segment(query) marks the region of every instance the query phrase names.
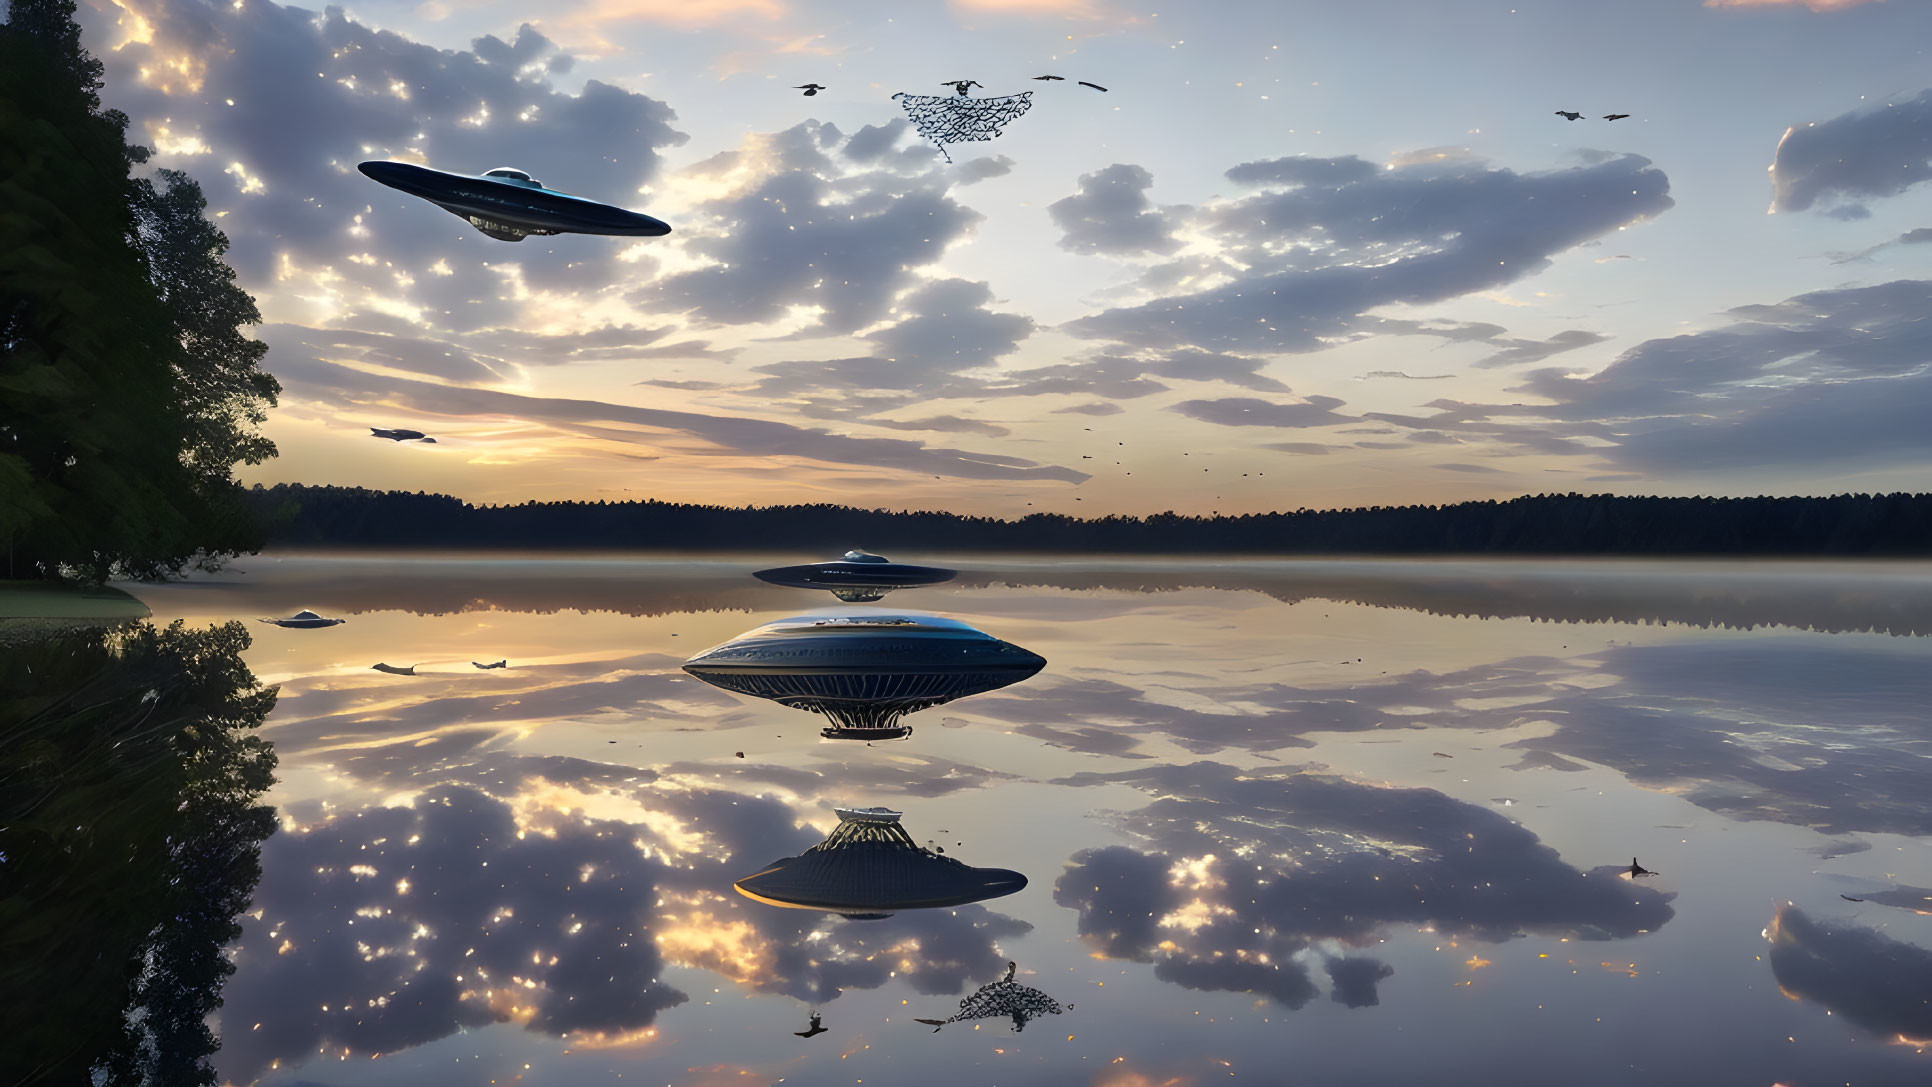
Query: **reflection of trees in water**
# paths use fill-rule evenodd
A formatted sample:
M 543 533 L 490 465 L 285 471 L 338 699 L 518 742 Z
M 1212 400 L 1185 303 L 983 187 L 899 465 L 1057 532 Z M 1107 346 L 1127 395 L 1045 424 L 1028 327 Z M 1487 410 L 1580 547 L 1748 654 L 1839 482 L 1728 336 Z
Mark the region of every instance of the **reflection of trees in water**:
M 0 652 L 0 964 L 0 985 L 12 998 L 0 1078 L 11 1084 L 44 1080 L 83 1083 L 100 1073 L 111 1083 L 213 1084 L 216 1076 L 208 1060 L 219 1044 L 206 1023 L 232 967 L 224 953 L 259 875 L 259 846 L 275 827 L 273 810 L 254 802 L 271 783 L 275 759 L 269 744 L 251 733 L 274 707 L 275 690 L 262 688 L 239 656 L 251 639 L 240 623 L 193 631 L 177 623 L 163 631 L 145 623 L 122 629 L 67 632 Z
M 1103 568 L 1042 568 L 989 561 L 961 572 L 948 591 L 991 588 L 1117 591 L 1147 593 L 1210 590 L 1258 592 L 1284 603 L 1327 601 L 1477 619 L 1522 618 L 1561 623 L 1679 624 L 1707 628 L 1791 627 L 1822 632 L 1874 632 L 1901 635 L 1932 635 L 1932 583 L 1914 575 L 1838 569 L 1811 574 L 1787 564 L 1776 572 L 1743 565 L 1600 562 L 1390 561 L 1224 562 L 1206 557 L 1193 563 L 1105 561 Z M 510 561 L 460 557 L 446 564 L 412 560 L 364 570 L 361 559 L 286 559 L 269 584 L 242 583 L 224 591 L 266 609 L 319 598 L 350 614 L 391 609 L 434 616 L 492 609 L 545 615 L 567 610 L 642 615 L 761 610 L 793 604 L 802 612 L 822 603 L 805 593 L 774 590 L 748 578 L 757 562 L 573 559 L 539 556 Z M 919 609 L 924 597 L 911 594 L 904 605 Z

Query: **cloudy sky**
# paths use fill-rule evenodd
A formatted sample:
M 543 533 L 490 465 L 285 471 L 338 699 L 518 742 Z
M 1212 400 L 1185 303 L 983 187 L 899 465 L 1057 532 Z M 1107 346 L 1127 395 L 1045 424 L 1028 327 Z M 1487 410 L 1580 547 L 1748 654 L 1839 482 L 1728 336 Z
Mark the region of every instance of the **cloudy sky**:
M 201 182 L 264 315 L 269 367 L 286 391 L 267 428 L 283 455 L 245 478 L 445 491 L 478 502 L 636 497 L 731 503 L 818 501 L 996 514 L 1221 511 L 1458 500 L 1566 490 L 1680 494 L 1925 490 L 1932 443 L 1932 4 L 1877 0 L 1365 0 L 1356 4 L 1003 0 L 814 4 L 790 0 L 376 0 L 318 11 L 261 0 L 83 0 L 82 18 L 134 135 Z M 559 236 L 506 244 L 355 172 L 376 157 L 468 172 L 515 164 L 559 189 L 649 212 L 674 226 L 665 239 Z M 909 126 L 892 95 L 970 76 L 991 96 L 1032 91 L 1032 108 L 993 142 L 954 144 L 949 164 Z M 440 443 L 394 445 L 368 437 L 367 426 L 415 426 Z

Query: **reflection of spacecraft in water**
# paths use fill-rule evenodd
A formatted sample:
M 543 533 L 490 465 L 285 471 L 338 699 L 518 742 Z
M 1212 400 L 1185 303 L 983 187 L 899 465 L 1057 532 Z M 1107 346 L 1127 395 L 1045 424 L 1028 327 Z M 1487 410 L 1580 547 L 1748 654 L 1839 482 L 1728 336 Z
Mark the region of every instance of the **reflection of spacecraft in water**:
M 849 602 L 875 602 L 894 589 L 931 585 L 951 580 L 957 572 L 949 569 L 894 563 L 881 556 L 848 550 L 842 560 L 755 571 L 754 576 L 766 582 L 782 586 L 828 590 L 841 600 Z
M 717 687 L 825 715 L 832 723 L 820 732 L 827 738 L 881 739 L 908 736 L 912 730 L 899 722 L 903 714 L 1011 685 L 1040 671 L 1045 658 L 957 621 L 930 616 L 881 613 L 832 617 L 806 615 L 773 622 L 694 656 L 684 664 L 684 670 Z
M 359 163 L 358 170 L 371 179 L 410 195 L 425 199 L 465 220 L 488 237 L 516 243 L 531 235 L 553 235 L 567 233 L 632 236 L 661 236 L 670 233 L 671 226 L 653 217 L 549 189 L 523 171 L 507 167 L 494 168 L 480 175 L 455 174 L 406 163 L 378 160 Z
M 836 808 L 841 823 L 826 839 L 799 856 L 776 861 L 762 871 L 737 881 L 734 886 L 744 896 L 775 906 L 835 912 L 852 919 L 877 919 L 899 910 L 953 906 L 1008 895 L 1028 885 L 1024 875 L 1004 869 L 973 867 L 919 846 L 899 824 L 900 813 L 881 808 Z

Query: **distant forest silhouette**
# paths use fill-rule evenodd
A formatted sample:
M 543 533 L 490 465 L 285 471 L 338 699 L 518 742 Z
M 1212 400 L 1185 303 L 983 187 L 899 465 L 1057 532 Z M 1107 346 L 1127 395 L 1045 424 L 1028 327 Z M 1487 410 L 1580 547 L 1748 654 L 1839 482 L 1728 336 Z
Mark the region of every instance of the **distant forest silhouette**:
M 755 507 L 726 507 L 646 501 L 562 501 L 479 507 L 447 495 L 279 483 L 247 492 L 274 545 L 332 548 L 388 548 L 679 551 L 797 550 L 832 557 L 852 546 L 871 550 L 1235 554 L 1555 554 L 1582 555 L 1910 556 L 1932 554 L 1932 494 L 1850 494 L 1825 497 L 1638 497 L 1556 494 L 1440 505 L 1386 506 L 1203 517 L 1168 513 L 1083 519 L 1045 512 L 1011 520 L 934 511 L 870 510 L 826 504 Z

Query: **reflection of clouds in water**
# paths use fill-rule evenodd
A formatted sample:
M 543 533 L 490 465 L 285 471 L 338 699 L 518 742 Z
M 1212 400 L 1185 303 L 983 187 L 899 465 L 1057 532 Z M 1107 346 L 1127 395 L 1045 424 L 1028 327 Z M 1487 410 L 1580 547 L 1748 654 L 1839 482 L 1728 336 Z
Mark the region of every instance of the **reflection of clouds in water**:
M 509 806 L 470 790 L 442 787 L 420 797 L 413 808 L 369 808 L 279 835 L 264 850 L 264 877 L 254 901 L 262 919 L 245 924 L 236 974 L 228 986 L 222 1067 L 226 1077 L 246 1082 L 275 1060 L 316 1053 L 385 1054 L 461 1030 L 508 1019 L 554 1035 L 617 1035 L 648 1028 L 660 1010 L 684 1002 L 684 994 L 659 980 L 663 963 L 644 921 L 667 868 L 634 845 L 637 829 L 620 823 L 586 820 L 554 824 L 546 833 L 519 832 Z
M 1351 1008 L 1374 1006 L 1379 1004 L 1378 984 L 1383 979 L 1393 975 L 1393 968 L 1377 959 L 1364 956 L 1347 956 L 1326 959 L 1325 966 L 1332 983 L 1331 1000 Z
M 997 942 L 1031 926 L 977 906 L 909 912 L 875 923 L 762 907 L 728 892 L 745 858 L 797 854 L 819 838 L 782 802 L 725 791 L 635 787 L 608 797 L 645 813 L 639 822 L 588 817 L 575 803 L 599 798 L 559 787 L 498 799 L 471 788 L 443 784 L 417 797 L 413 806 L 337 811 L 270 839 L 255 904 L 261 919 L 246 921 L 228 997 L 221 1068 L 226 1077 L 246 1083 L 277 1060 L 287 1063 L 318 1054 L 385 1054 L 493 1022 L 513 1022 L 581 1044 L 609 1044 L 635 1038 L 686 996 L 661 978 L 666 964 L 710 969 L 757 990 L 824 1002 L 848 988 L 874 988 L 896 976 L 923 993 L 955 993 L 1004 962 Z
M 948 591 L 998 589 L 1102 590 L 1159 596 L 1193 588 L 1258 593 L 1284 603 L 1324 600 L 1471 618 L 1527 618 L 1566 623 L 1672 623 L 1725 628 L 1786 627 L 1823 632 L 1874 631 L 1903 635 L 1932 633 L 1932 580 L 1910 567 L 1870 564 L 1700 563 L 1463 559 L 1452 562 L 1294 560 L 1222 563 L 1212 556 L 1184 565 L 1153 559 L 1114 560 L 1106 569 L 1080 570 L 949 559 L 962 570 Z M 575 560 L 535 557 L 515 561 L 473 560 L 456 563 L 388 557 L 379 560 L 323 559 L 294 555 L 275 559 L 271 581 L 198 582 L 178 593 L 217 591 L 230 610 L 260 612 L 319 598 L 348 614 L 399 610 L 432 616 L 493 609 L 542 615 L 570 610 L 645 615 L 761 610 L 785 598 L 746 577 L 756 560 L 740 563 L 680 562 L 664 559 Z M 1051 617 L 1064 622 L 1070 608 L 1090 606 L 1087 600 L 1063 595 L 1052 603 Z M 1133 609 L 1137 600 L 1091 601 L 1093 612 Z M 1003 608 L 1014 607 L 1007 593 L 992 598 Z
M 1815 920 L 1795 907 L 1787 905 L 1779 909 L 1768 931 L 1771 943 L 1770 962 L 1778 984 L 1788 995 L 1817 1002 L 1871 1033 L 1923 1046 L 1932 1043 L 1932 951 L 1894 940 L 1868 927 Z
M 1056 886 L 1055 901 L 1079 911 L 1079 932 L 1106 957 L 1154 963 L 1156 976 L 1189 989 L 1260 992 L 1293 1009 L 1305 1005 L 1317 991 L 1296 955 L 1320 940 L 1366 946 L 1390 923 L 1423 924 L 1450 935 L 1500 942 L 1529 931 L 1589 939 L 1625 938 L 1656 929 L 1674 915 L 1666 894 L 1569 866 L 1529 831 L 1494 812 L 1424 789 L 1383 788 L 1295 772 L 1246 773 L 1214 762 L 1072 778 L 1067 784 L 1125 783 L 1161 796 L 1149 806 L 1115 819 L 1117 829 L 1142 840 L 1142 848 L 1110 847 L 1080 852 Z M 1354 1007 L 1369 1003 L 1381 966 L 1372 960 L 1345 960 L 1329 968 L 1337 999 Z
M 1641 785 L 1671 788 L 1701 807 L 1737 817 L 1785 822 L 1830 832 L 1932 833 L 1932 764 L 1919 725 L 1932 698 L 1932 659 L 1912 641 L 1880 648 L 1806 638 L 1611 647 L 1577 660 L 1527 656 L 1440 674 L 1368 675 L 1348 686 L 1299 686 L 1282 683 L 1189 686 L 1189 709 L 1154 700 L 1147 690 L 1108 678 L 1045 679 L 1025 697 L 994 695 L 974 700 L 972 711 L 1016 726 L 1015 730 L 1077 751 L 1117 756 L 1133 749 L 1137 737 L 1160 739 L 1201 755 L 1229 749 L 1260 751 L 1309 746 L 1311 733 L 1355 733 L 1420 726 L 1491 730 L 1537 724 L 1550 734 L 1512 744 L 1524 752 L 1513 769 L 1583 770 L 1579 759 L 1612 767 Z
M 1690 783 L 1686 798 L 1703 807 L 1733 816 L 1810 826 L 1825 832 L 1875 831 L 1921 835 L 1932 833 L 1932 765 L 1922 736 L 1925 706 L 1932 703 L 1932 661 L 1915 650 L 1823 644 L 1810 640 L 1614 648 L 1598 655 L 1604 670 L 1622 681 L 1596 690 L 1564 690 L 1535 710 L 1559 725 L 1551 736 L 1517 744 L 1533 751 L 1556 752 L 1609 765 L 1642 785 L 1675 787 Z

